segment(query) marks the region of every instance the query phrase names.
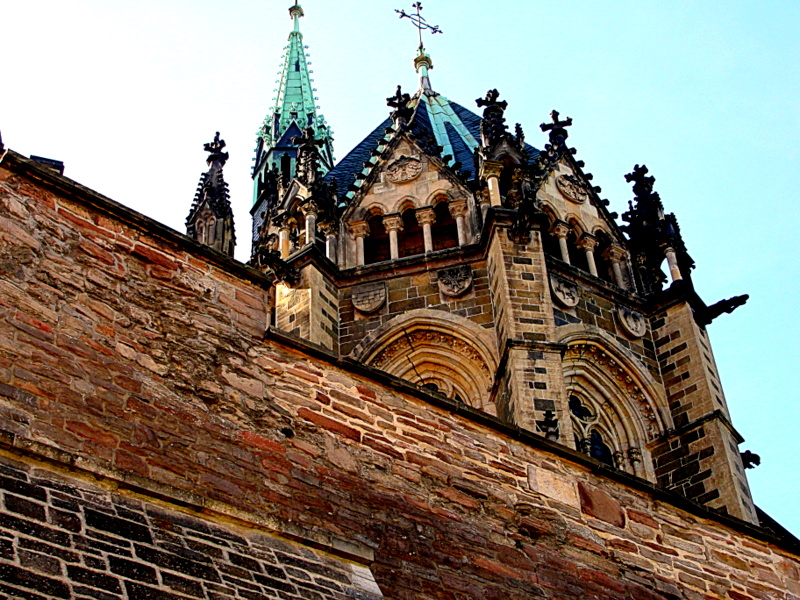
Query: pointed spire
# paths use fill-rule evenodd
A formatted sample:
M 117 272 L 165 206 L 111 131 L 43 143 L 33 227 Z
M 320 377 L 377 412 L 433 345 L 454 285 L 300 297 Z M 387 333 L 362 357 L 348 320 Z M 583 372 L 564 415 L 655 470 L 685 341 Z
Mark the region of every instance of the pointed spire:
M 229 157 L 228 153 L 223 151 L 226 145 L 225 141 L 220 139 L 220 135 L 218 131 L 212 142 L 204 144 L 204 150 L 209 153 L 207 160 L 209 170 L 201 175 L 196 194 L 186 221 L 187 235 L 199 242 L 207 245 L 229 256 L 233 256 L 235 243 L 233 217 L 228 188 L 223 176 L 223 168 Z
M 296 148 L 290 139 L 300 134 L 307 128 L 312 127 L 315 138 L 323 143 L 320 149 L 321 162 L 320 167 L 324 173 L 333 167 L 332 132 L 328 127 L 323 116 L 317 112 L 316 97 L 306 52 L 300 27 L 300 18 L 304 16 L 304 11 L 296 0 L 288 10 L 293 23 L 293 28 L 288 37 L 288 42 L 284 50 L 283 66 L 278 79 L 274 103 L 259 131 L 256 152 L 256 162 L 253 173 L 256 184 L 254 202 L 259 203 L 259 179 L 262 172 L 272 169 L 273 163 L 281 165 L 289 177 L 294 175 L 294 160 L 296 156 Z

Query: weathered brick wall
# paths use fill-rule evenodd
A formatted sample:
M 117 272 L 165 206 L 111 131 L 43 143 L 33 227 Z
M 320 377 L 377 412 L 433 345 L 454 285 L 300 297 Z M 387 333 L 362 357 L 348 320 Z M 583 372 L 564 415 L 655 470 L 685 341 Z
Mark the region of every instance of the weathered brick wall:
M 158 600 L 192 598 L 236 598 L 259 600 L 272 597 L 333 599 L 352 598 L 372 599 L 381 597 L 368 568 L 235 524 L 216 521 L 126 495 L 40 467 L 32 468 L 24 463 L 0 458 L 0 494 L 4 509 L 0 524 L 0 597 L 40 600 L 55 598 L 121 598 Z
M 263 336 L 266 294 L 255 277 L 187 252 L 173 239 L 157 239 L 122 219 L 34 186 L 22 177 L 0 170 L 0 234 L 4 248 L 27 249 L 24 261 L 3 258 L 0 303 L 0 440 L 5 453 L 30 460 L 40 457 L 83 476 L 97 475 L 127 498 L 130 489 L 173 511 L 179 506 L 226 515 L 329 550 L 350 546 L 352 555 L 375 557 L 370 567 L 387 598 L 573 598 L 689 600 L 800 599 L 800 559 L 754 530 L 675 502 L 637 480 L 597 473 L 597 464 L 469 410 L 383 380 L 378 376 Z M 19 556 L 0 555 L 0 564 L 20 568 Z M 84 516 L 92 506 L 86 501 L 77 503 Z M 106 574 L 96 562 L 81 567 Z M 62 571 L 74 587 L 80 580 Z M 161 565 L 172 577 L 182 573 Z M 29 565 L 30 573 L 48 574 Z

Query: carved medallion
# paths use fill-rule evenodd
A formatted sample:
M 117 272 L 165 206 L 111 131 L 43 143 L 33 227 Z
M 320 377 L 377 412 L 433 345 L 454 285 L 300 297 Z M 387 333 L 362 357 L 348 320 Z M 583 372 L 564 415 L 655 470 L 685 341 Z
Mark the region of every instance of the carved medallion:
M 565 308 L 571 308 L 576 306 L 579 301 L 579 294 L 577 285 L 567 280 L 555 275 L 550 275 L 550 286 L 552 295 L 557 304 Z
M 352 301 L 355 308 L 362 313 L 369 314 L 376 312 L 385 304 L 387 295 L 386 290 L 386 285 L 382 282 L 378 282 L 357 287 L 352 290 Z
M 618 306 L 617 310 L 619 321 L 624 332 L 631 337 L 636 338 L 641 338 L 646 334 L 647 328 L 644 316 L 640 313 L 624 306 Z
M 387 178 L 394 183 L 404 183 L 416 179 L 422 172 L 422 161 L 416 157 L 403 155 L 388 166 L 386 170 Z
M 589 197 L 589 192 L 585 185 L 574 175 L 567 174 L 556 177 L 556 185 L 560 193 L 567 199 L 575 203 L 584 203 Z
M 452 297 L 457 297 L 462 295 L 470 289 L 473 281 L 473 273 L 471 267 L 467 265 L 438 271 L 438 283 L 440 292 L 445 296 Z

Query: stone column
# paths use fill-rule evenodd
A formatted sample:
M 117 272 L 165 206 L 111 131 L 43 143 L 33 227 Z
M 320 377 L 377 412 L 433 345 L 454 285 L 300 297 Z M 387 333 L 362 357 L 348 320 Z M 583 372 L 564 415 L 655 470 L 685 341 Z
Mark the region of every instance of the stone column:
M 335 264 L 337 264 L 337 245 L 336 228 L 333 223 L 327 223 L 320 226 L 321 230 L 325 236 L 325 245 L 326 257 Z
M 421 226 L 423 230 L 424 248 L 426 253 L 433 251 L 432 229 L 432 225 L 435 221 L 435 211 L 431 208 L 424 208 L 417 211 L 415 214 L 417 221 Z
M 503 169 L 503 164 L 495 161 L 486 161 L 482 164 L 480 178 L 486 179 L 489 190 L 490 206 L 501 206 L 502 204 L 499 186 L 499 179 Z
M 584 234 L 579 241 L 579 247 L 584 250 L 586 257 L 590 274 L 597 278 L 598 274 L 594 256 L 594 250 L 598 243 L 597 239 L 589 234 Z
M 618 246 L 611 245 L 603 254 L 603 257 L 610 261 L 612 268 L 615 282 L 618 287 L 625 289 L 626 287 L 622 269 L 626 255 L 625 250 Z
M 561 254 L 561 258 L 565 263 L 570 264 L 569 249 L 568 250 L 567 238 L 571 229 L 566 223 L 559 221 L 554 224 L 551 230 L 552 233 L 557 237 Z
M 490 206 L 490 199 L 488 189 L 484 188 L 476 192 L 476 199 L 479 205 L 481 213 L 481 223 L 485 223 L 487 213 Z
M 467 204 L 465 199 L 453 201 L 449 203 L 450 214 L 456 221 L 459 246 L 463 246 L 467 244 L 467 239 L 465 225 L 465 219 L 467 212 Z
M 284 222 L 281 226 L 279 232 L 279 249 L 281 258 L 285 259 L 289 256 L 290 252 L 290 226 L 288 222 Z
M 364 238 L 369 235 L 369 225 L 364 221 L 350 222 L 350 231 L 355 239 L 356 245 L 356 265 L 361 266 L 365 264 L 364 247 Z
M 393 261 L 399 258 L 398 232 L 403 230 L 403 223 L 401 215 L 388 215 L 383 217 L 382 221 L 385 229 L 389 235 L 390 249 L 390 257 Z
M 317 214 L 316 207 L 310 206 L 303 207 L 303 211 L 305 218 L 305 245 L 313 244 L 316 238 L 316 224 Z
M 683 279 L 678 263 L 677 255 L 675 250 L 668 246 L 665 250 L 665 254 L 667 261 L 669 269 L 672 282 L 679 281 Z

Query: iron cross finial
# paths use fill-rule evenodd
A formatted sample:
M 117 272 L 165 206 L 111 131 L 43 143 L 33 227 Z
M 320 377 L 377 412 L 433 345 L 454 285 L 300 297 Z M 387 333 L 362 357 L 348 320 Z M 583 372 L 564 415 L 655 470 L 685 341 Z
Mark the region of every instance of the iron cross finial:
M 408 18 L 418 30 L 419 38 L 419 50 L 424 48 L 422 37 L 422 31 L 427 30 L 434 34 L 439 34 L 443 33 L 441 29 L 438 25 L 432 25 L 428 23 L 425 18 L 421 16 L 422 4 L 419 0 L 411 5 L 416 10 L 416 14 L 410 14 L 401 9 L 395 9 L 395 12 L 399 14 L 401 19 L 404 18 Z

